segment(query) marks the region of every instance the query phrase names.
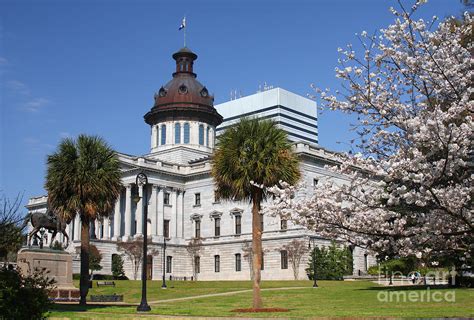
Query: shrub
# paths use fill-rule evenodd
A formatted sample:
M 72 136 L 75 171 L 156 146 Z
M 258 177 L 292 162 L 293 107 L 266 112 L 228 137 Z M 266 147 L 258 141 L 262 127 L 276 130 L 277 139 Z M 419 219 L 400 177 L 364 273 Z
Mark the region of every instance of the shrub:
M 101 274 L 94 274 L 93 276 L 93 280 L 113 280 L 115 279 L 113 275 Z
M 454 286 L 459 287 L 461 287 L 474 288 L 474 277 L 456 275 L 455 277 L 455 281 Z M 450 285 L 453 286 L 452 282 L 451 281 Z
M 381 262 L 379 265 L 370 267 L 368 271 L 369 275 L 375 275 L 384 274 L 388 275 L 391 273 L 402 273 L 403 275 L 407 275 L 411 272 L 416 271 L 416 258 L 412 257 L 393 259 Z
M 35 270 L 32 275 L 24 276 L 20 273 L 19 269 L 2 267 L 0 270 L 0 309 L 1 319 L 46 319 L 45 315 L 51 303 L 47 297 L 54 284 L 54 280 L 47 278 L 45 274 L 44 270 Z
M 317 247 L 314 248 L 311 254 L 306 271 L 310 280 L 313 280 L 313 258 L 316 262 L 316 275 L 317 279 L 332 280 L 342 280 L 344 275 L 350 275 L 353 271 L 353 259 L 351 251 L 346 247 L 338 247 L 335 242 L 332 242 L 330 246 L 321 248 Z
M 373 275 L 377 276 L 381 271 L 382 273 L 384 272 L 379 269 L 380 267 L 379 265 L 375 265 L 370 267 L 369 267 L 367 271 L 367 272 L 369 275 Z
M 123 260 L 121 256 L 117 254 L 113 254 L 112 257 L 112 273 L 114 278 L 116 279 L 120 279 L 121 277 L 125 277 L 125 275 L 123 267 Z

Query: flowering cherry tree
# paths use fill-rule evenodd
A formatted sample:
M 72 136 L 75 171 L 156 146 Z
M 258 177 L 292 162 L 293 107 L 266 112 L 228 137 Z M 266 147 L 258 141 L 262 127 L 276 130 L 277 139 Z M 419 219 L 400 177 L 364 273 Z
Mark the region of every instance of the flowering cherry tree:
M 357 115 L 356 131 L 359 137 L 352 142 L 359 153 L 334 155 L 340 164 L 329 169 L 345 178 L 345 184 L 334 180 L 320 181 L 312 194 L 305 194 L 302 187 L 285 184 L 269 189 L 278 196 L 264 210 L 274 214 L 279 214 L 330 238 L 336 238 L 373 249 L 381 255 L 415 255 L 420 258 L 454 255 L 464 260 L 474 253 L 474 214 L 472 205 L 473 187 L 473 117 L 474 105 L 472 99 L 472 37 L 473 19 L 466 13 L 462 22 L 452 18 L 438 23 L 436 17 L 429 21 L 414 18 L 422 1 L 418 1 L 412 8 L 405 8 L 400 1 L 400 10 L 390 9 L 395 16 L 394 23 L 373 36 L 364 31 L 358 37 L 364 52 L 359 56 L 352 45 L 338 50 L 342 56 L 335 74 L 344 82 L 345 92 L 336 92 L 334 96 L 330 91 L 314 88 L 317 96 L 323 101 L 323 109 L 340 111 Z

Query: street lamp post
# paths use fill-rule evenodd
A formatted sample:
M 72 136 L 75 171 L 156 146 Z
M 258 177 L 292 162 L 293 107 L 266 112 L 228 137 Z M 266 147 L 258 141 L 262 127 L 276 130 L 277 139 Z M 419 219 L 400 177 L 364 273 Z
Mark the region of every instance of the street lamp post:
M 313 247 L 313 251 L 311 251 L 310 252 L 312 259 L 313 277 L 313 288 L 317 288 L 318 286 L 316 276 L 316 257 L 315 253 L 313 256 L 313 252 L 315 248 L 314 239 L 310 237 L 310 241 L 308 245 L 309 249 L 311 250 L 311 243 Z
M 162 280 L 162 284 L 161 288 L 164 289 L 168 288 L 167 287 L 166 282 L 165 268 L 166 258 L 166 237 L 164 234 L 163 239 L 163 265 Z
M 137 307 L 137 311 L 142 312 L 147 312 L 151 310 L 151 307 L 148 305 L 146 296 L 147 292 L 146 284 L 147 278 L 147 243 L 148 237 L 147 233 L 148 217 L 148 204 L 147 189 L 148 181 L 147 177 L 145 173 L 142 172 L 137 175 L 136 179 L 136 183 L 139 188 L 143 187 L 143 216 L 143 240 L 142 275 L 142 296 L 140 305 Z

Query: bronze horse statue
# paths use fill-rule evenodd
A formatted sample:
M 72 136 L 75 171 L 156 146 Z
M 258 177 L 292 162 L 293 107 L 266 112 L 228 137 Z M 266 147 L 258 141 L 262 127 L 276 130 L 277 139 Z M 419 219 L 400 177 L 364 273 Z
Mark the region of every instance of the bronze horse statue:
M 28 246 L 32 245 L 31 244 L 31 239 L 37 235 L 41 228 L 44 228 L 49 231 L 53 233 L 51 240 L 53 240 L 58 232 L 61 232 L 67 240 L 66 247 L 69 245 L 69 238 L 66 232 L 66 229 L 68 222 L 62 220 L 56 215 L 50 211 L 46 213 L 41 213 L 37 212 L 31 214 L 30 218 L 30 222 L 34 229 L 29 233 L 28 238 Z M 50 241 L 50 248 L 54 242 Z

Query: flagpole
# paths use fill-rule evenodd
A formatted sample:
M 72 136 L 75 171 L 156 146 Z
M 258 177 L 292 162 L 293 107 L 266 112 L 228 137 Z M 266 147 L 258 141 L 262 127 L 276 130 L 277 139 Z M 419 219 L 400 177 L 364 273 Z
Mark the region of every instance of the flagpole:
M 186 47 L 186 26 L 182 29 L 184 29 L 184 47 Z

